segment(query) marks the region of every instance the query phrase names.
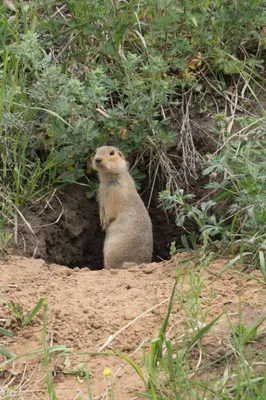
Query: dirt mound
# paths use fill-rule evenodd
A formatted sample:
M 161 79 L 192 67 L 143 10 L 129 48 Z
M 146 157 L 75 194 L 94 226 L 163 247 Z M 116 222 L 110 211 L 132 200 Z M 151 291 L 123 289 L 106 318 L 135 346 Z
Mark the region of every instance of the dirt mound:
M 5 327 L 16 333 L 12 338 L 2 337 L 1 341 L 13 355 L 42 348 L 42 318 L 40 314 L 27 327 L 21 328 L 7 306 L 11 299 L 20 307 L 23 313 L 29 313 L 40 297 L 48 299 L 48 335 L 49 345 L 64 345 L 77 351 L 119 350 L 128 354 L 140 364 L 142 355 L 138 347 L 146 337 L 157 337 L 160 326 L 165 316 L 168 303 L 174 284 L 179 260 L 184 260 L 185 254 L 180 254 L 175 262 L 170 261 L 122 270 L 113 270 L 91 271 L 87 268 L 70 269 L 56 264 L 48 265 L 42 260 L 13 257 L 7 262 L 0 263 L 1 289 L 1 321 L 5 321 Z M 50 367 L 53 371 L 55 389 L 59 399 L 70 400 L 88 398 L 85 379 L 76 375 L 80 365 L 86 360 L 91 376 L 91 385 L 94 398 L 106 394 L 111 382 L 102 372 L 110 367 L 113 373 L 114 399 L 119 400 L 142 398 L 132 394 L 134 390 L 144 390 L 140 380 L 132 368 L 122 363 L 120 358 L 98 356 L 74 355 L 59 358 L 55 355 Z M 223 260 L 209 266 L 203 274 L 204 288 L 201 294 L 203 312 L 207 303 L 211 302 L 209 318 L 213 318 L 226 309 L 233 321 L 238 321 L 239 295 L 242 303 L 242 322 L 249 324 L 265 312 L 266 297 L 259 282 L 228 272 L 211 283 L 227 261 Z M 24 358 L 9 366 L 2 376 L 0 383 L 2 388 L 11 383 L 20 399 L 48 399 L 45 389 L 45 378 L 42 355 Z M 226 346 L 225 335 L 227 328 L 226 316 L 216 324 L 213 333 L 204 339 L 204 357 L 210 360 L 218 349 L 217 343 Z M 170 321 L 171 325 L 178 323 L 175 327 L 177 336 L 183 333 L 185 317 L 181 309 L 177 308 Z M 180 285 L 185 290 L 189 287 L 186 275 Z M 262 349 L 266 343 L 264 339 L 259 343 Z M 260 277 L 260 273 L 254 272 L 255 276 Z

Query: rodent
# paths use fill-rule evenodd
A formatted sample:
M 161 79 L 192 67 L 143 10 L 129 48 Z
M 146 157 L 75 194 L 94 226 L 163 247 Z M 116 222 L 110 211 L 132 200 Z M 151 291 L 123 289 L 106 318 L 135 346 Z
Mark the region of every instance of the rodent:
M 93 167 L 98 173 L 100 181 L 99 192 L 99 200 L 100 218 L 102 229 L 106 231 L 106 236 L 104 244 L 104 265 L 106 269 L 115 268 L 123 268 L 124 264 L 129 263 L 141 264 L 151 262 L 153 247 L 153 242 L 152 223 L 146 208 L 136 189 L 133 178 L 129 174 L 127 162 L 120 150 L 112 146 L 104 146 L 97 149 L 92 164 Z

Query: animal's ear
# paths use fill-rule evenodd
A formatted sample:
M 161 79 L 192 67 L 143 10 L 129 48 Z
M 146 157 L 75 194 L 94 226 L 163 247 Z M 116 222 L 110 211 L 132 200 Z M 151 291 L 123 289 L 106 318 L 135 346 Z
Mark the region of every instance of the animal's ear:
M 118 152 L 119 156 L 124 159 L 124 158 L 123 154 L 119 151 Z

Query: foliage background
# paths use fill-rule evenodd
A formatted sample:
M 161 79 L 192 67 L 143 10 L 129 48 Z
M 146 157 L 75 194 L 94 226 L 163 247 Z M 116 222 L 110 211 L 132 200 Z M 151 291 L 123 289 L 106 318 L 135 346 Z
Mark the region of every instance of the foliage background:
M 100 144 L 115 144 L 127 155 L 134 154 L 134 169 L 132 173 L 139 184 L 144 175 L 138 169 L 139 165 L 145 166 L 151 185 L 159 177 L 162 191 L 167 184 L 171 195 L 174 190 L 197 191 L 195 183 L 203 170 L 209 181 L 209 191 L 214 201 L 221 203 L 218 221 L 212 215 L 212 234 L 220 239 L 243 241 L 242 231 L 246 231 L 245 243 L 256 237 L 259 252 L 264 244 L 264 166 L 265 160 L 264 143 L 265 137 L 264 120 L 265 112 L 257 96 L 264 91 L 265 19 L 265 0 L 220 1 L 216 0 L 137 0 L 121 1 L 101 0 L 57 1 L 53 0 L 5 2 L 0 5 L 1 70 L 0 117 L 1 153 L 0 168 L 1 172 L 2 226 L 16 218 L 18 209 L 27 205 L 32 199 L 45 193 L 57 185 L 79 181 L 88 184 L 88 196 L 94 196 L 96 187 L 86 171 L 86 161 Z M 202 130 L 205 142 L 209 142 L 212 155 L 203 156 L 196 144 L 200 140 L 194 124 L 198 115 L 214 120 L 212 132 Z M 163 206 L 179 212 L 183 205 L 175 201 L 171 206 L 162 201 Z M 2 228 L 2 247 L 9 240 L 10 235 Z M 231 205 L 229 211 L 222 208 L 225 196 Z M 252 210 L 247 204 L 251 204 L 255 223 L 246 217 Z M 207 192 L 196 199 L 203 201 Z M 199 224 L 203 233 L 205 225 Z

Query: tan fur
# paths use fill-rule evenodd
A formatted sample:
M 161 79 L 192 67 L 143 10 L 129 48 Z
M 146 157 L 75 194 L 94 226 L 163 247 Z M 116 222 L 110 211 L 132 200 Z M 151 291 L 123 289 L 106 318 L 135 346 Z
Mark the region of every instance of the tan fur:
M 93 167 L 98 173 L 100 180 L 99 195 L 100 217 L 102 227 L 106 232 L 106 237 L 104 245 L 104 260 L 105 268 L 123 268 L 123 263 L 134 263 L 139 264 L 151 262 L 153 247 L 152 226 L 150 218 L 146 209 L 137 191 L 133 180 L 128 171 L 127 163 L 122 154 L 117 148 L 110 146 L 105 146 L 97 149 L 96 153 L 93 159 Z

